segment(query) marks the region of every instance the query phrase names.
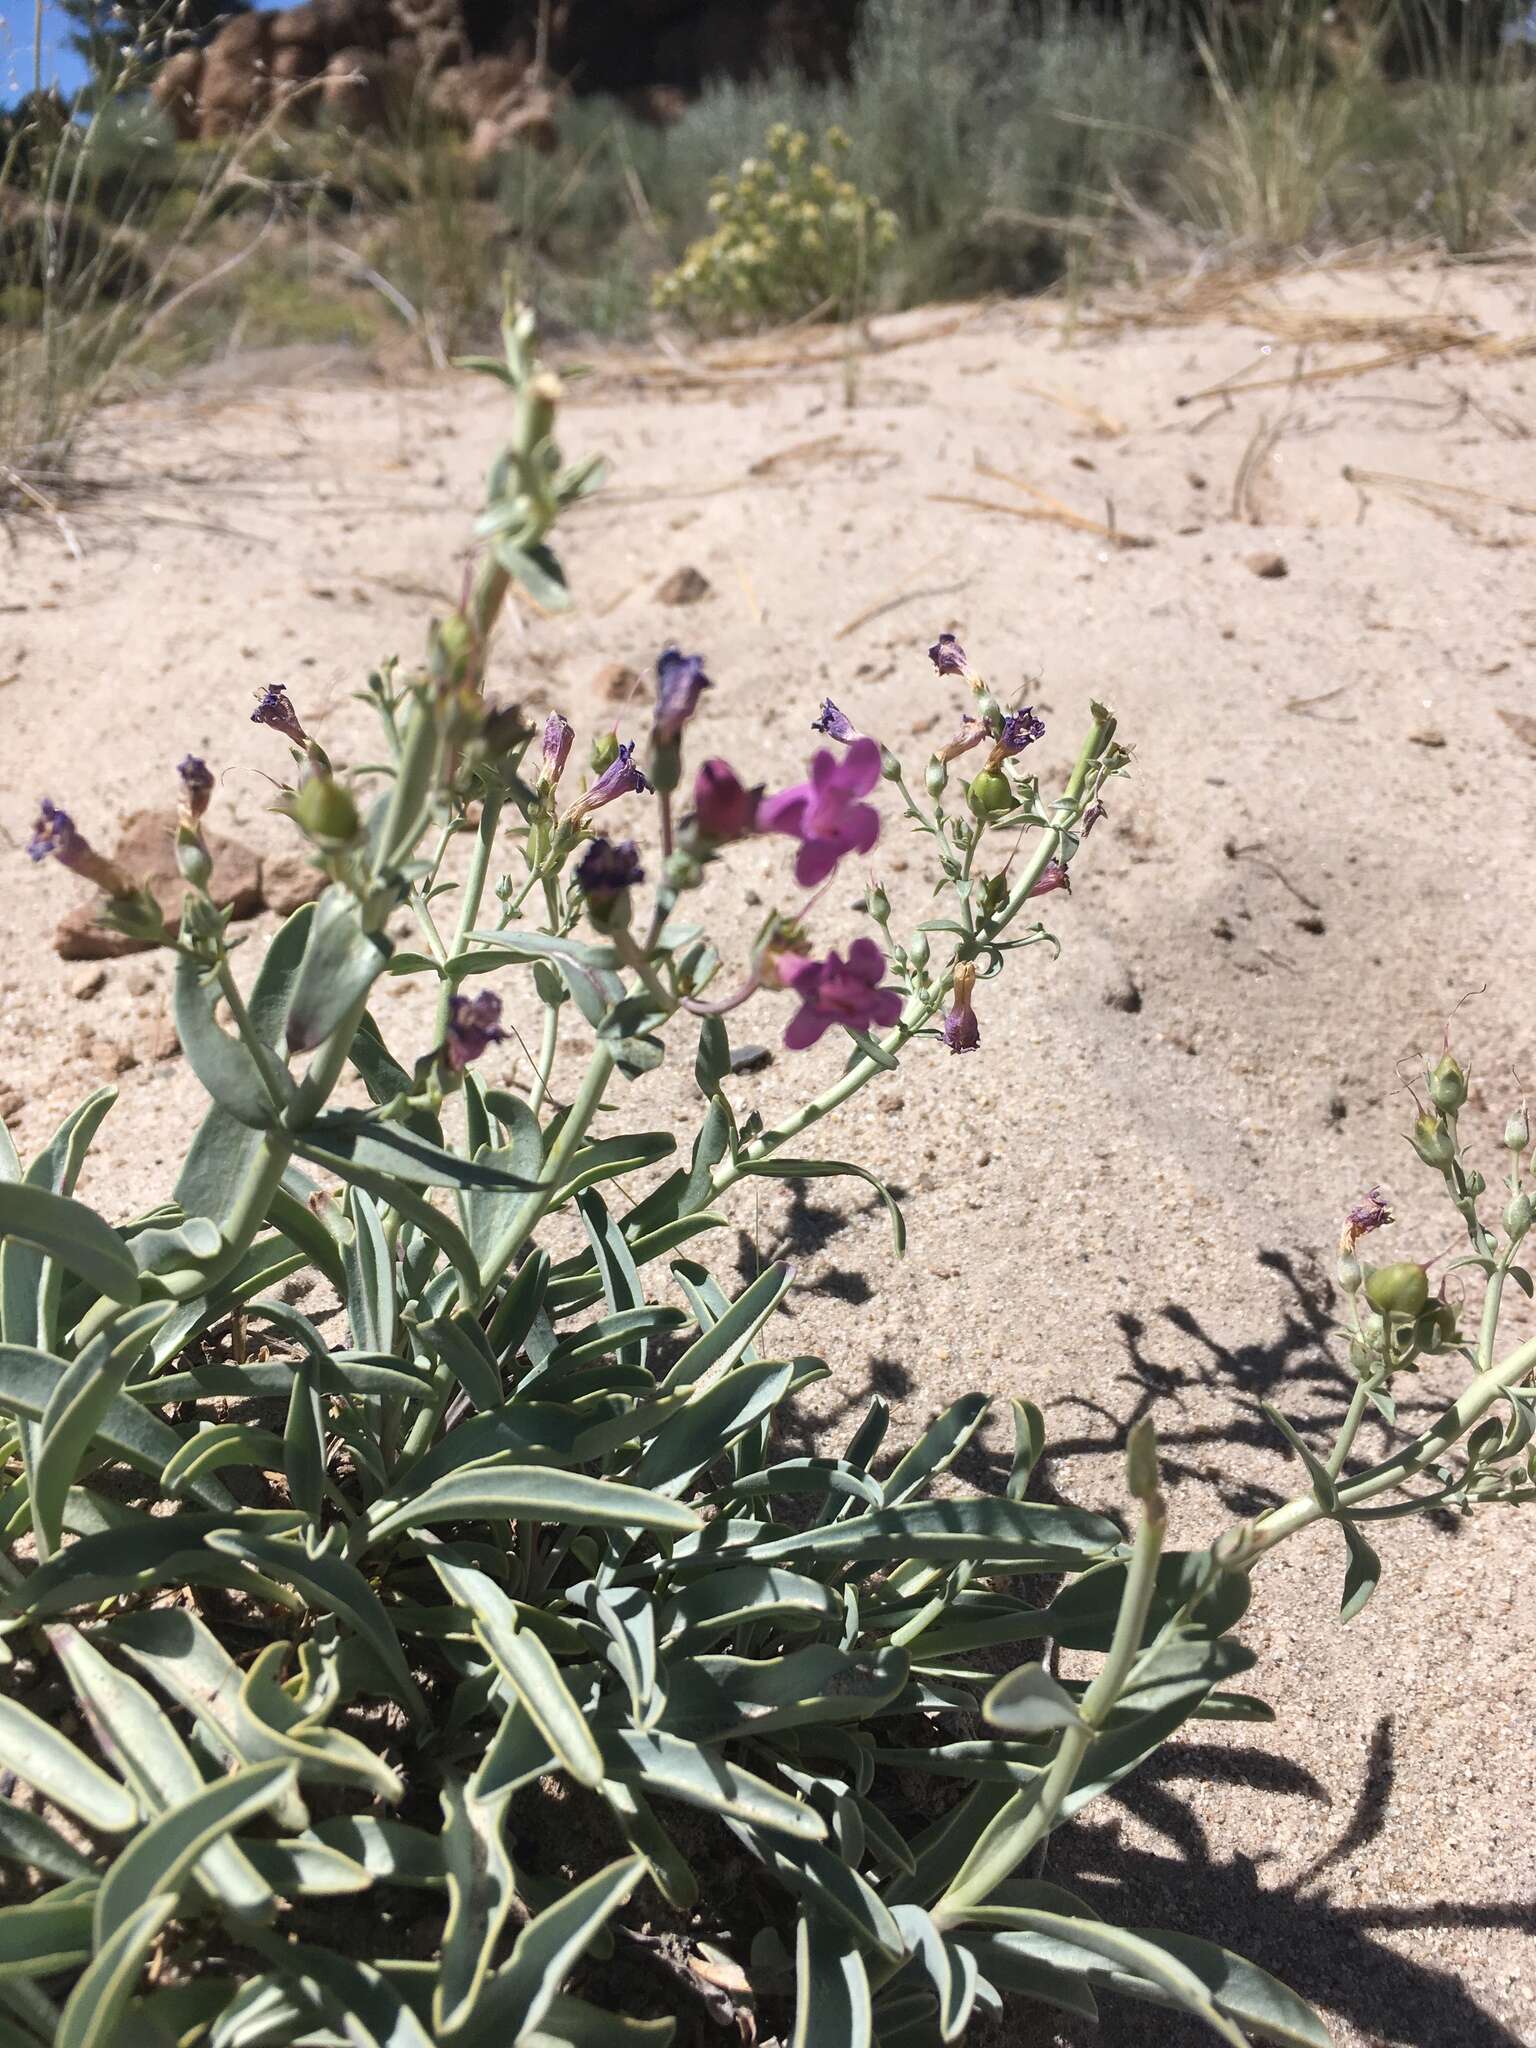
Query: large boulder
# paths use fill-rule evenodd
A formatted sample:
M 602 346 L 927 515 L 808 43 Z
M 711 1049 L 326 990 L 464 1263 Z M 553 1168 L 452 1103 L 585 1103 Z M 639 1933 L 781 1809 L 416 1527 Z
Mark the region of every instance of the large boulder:
M 172 128 L 178 141 L 194 141 L 199 134 L 201 83 L 205 53 L 198 47 L 175 52 L 160 68 L 151 85 L 151 97 Z
M 205 51 L 199 87 L 199 134 L 205 139 L 237 133 L 266 115 L 270 99 L 272 44 L 270 14 L 255 11 L 232 18 Z
M 381 127 L 387 122 L 396 85 L 396 74 L 387 57 L 359 46 L 338 52 L 326 64 L 320 98 L 327 117 L 342 126 L 360 133 Z

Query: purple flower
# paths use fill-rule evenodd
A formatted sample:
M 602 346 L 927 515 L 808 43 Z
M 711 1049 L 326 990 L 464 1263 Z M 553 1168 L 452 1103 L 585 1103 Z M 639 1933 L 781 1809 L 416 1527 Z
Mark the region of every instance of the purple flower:
M 1067 869 L 1059 860 L 1051 859 L 1046 865 L 1029 892 L 1029 898 L 1044 896 L 1059 889 L 1070 893 L 1070 881 Z
M 1010 758 L 1020 753 L 1029 745 L 1043 737 L 1046 729 L 1043 721 L 1038 718 L 1031 707 L 1025 706 L 1005 717 L 997 744 L 997 750 L 1001 757 Z
M 794 871 L 800 886 L 813 889 L 826 879 L 846 853 L 867 853 L 878 840 L 880 816 L 873 806 L 857 801 L 873 790 L 881 776 L 881 752 L 875 741 L 862 736 L 851 743 L 842 757 L 821 749 L 813 758 L 809 780 L 763 800 L 758 813 L 758 829 L 796 837 L 801 843 Z
M 545 723 L 542 740 L 542 766 L 540 780 L 542 786 L 552 788 L 558 783 L 564 770 L 574 739 L 574 727 L 560 712 L 552 712 Z
M 953 633 L 943 632 L 927 652 L 939 676 L 956 675 L 969 678 L 970 672 L 968 661 L 964 650 Z
M 955 1054 L 970 1052 L 979 1048 L 981 1040 L 979 1028 L 971 1000 L 975 979 L 975 967 L 969 963 L 964 963 L 955 970 L 953 985 L 953 1004 L 942 1021 L 942 1033 L 949 1050 Z
M 817 731 L 839 744 L 847 745 L 860 737 L 858 730 L 829 697 L 823 700 L 819 717 L 812 722 L 812 730 Z
M 874 1026 L 887 1027 L 897 1022 L 903 1009 L 900 991 L 878 986 L 886 964 L 884 954 L 872 939 L 861 937 L 850 945 L 846 960 L 833 949 L 822 962 L 791 954 L 781 955 L 776 967 L 780 985 L 793 991 L 803 1005 L 784 1030 L 785 1047 L 795 1050 L 811 1047 L 833 1024 L 866 1033 Z
M 746 837 L 756 829 L 762 786 L 746 789 L 726 760 L 714 758 L 705 761 L 697 773 L 694 788 L 694 818 L 698 832 L 713 844 L 722 845 Z
M 56 858 L 67 868 L 77 870 L 81 857 L 90 855 L 90 845 L 78 831 L 70 815 L 45 797 L 40 803 L 38 816 L 26 850 L 32 861 L 39 862 L 46 858 Z
M 657 664 L 658 687 L 653 732 L 654 743 L 664 746 L 675 745 L 683 728 L 696 711 L 700 695 L 713 685 L 704 670 L 702 655 L 683 655 L 676 646 L 668 646 L 659 657 Z
M 209 806 L 214 786 L 214 778 L 205 761 L 198 757 L 188 754 L 178 763 L 177 772 L 181 784 L 183 805 L 188 818 L 194 822 L 202 818 Z
M 1364 1198 L 1347 1212 L 1343 1234 L 1344 1248 L 1352 1249 L 1360 1238 L 1392 1222 L 1394 1217 L 1379 1187 L 1373 1187 Z
M 119 898 L 134 895 L 134 881 L 117 862 L 98 853 L 77 829 L 71 816 L 46 797 L 40 802 L 38 815 L 25 851 L 33 862 L 55 857 L 67 870 L 90 881 L 108 897 Z
M 1095 825 L 1108 815 L 1106 807 L 1100 800 L 1095 799 L 1084 812 L 1079 827 L 1079 836 L 1085 839 L 1093 829 Z
M 508 1035 L 500 1026 L 502 1007 L 501 998 L 487 990 L 472 998 L 456 994 L 450 998 L 447 1031 L 443 1054 L 450 1071 L 458 1072 L 483 1055 L 490 1045 L 504 1041 Z
M 605 836 L 598 836 L 592 842 L 578 864 L 576 871 L 577 884 L 588 899 L 610 902 L 623 891 L 644 882 L 644 875 L 636 844 L 631 840 L 616 842 Z
M 307 745 L 307 737 L 285 689 L 281 685 L 271 684 L 258 694 L 257 708 L 252 714 L 252 722 L 269 726 L 282 733 L 297 745 Z
M 567 823 L 579 821 L 592 811 L 628 793 L 649 793 L 651 785 L 643 773 L 634 763 L 635 743 L 629 742 L 620 744 L 617 756 L 575 803 L 567 814 Z

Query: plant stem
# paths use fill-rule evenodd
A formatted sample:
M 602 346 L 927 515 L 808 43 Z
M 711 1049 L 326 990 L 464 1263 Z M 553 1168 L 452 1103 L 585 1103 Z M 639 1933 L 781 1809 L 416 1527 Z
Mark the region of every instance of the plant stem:
M 541 1040 L 534 1086 L 530 1098 L 530 1108 L 537 1115 L 543 1107 L 548 1091 L 550 1078 L 556 1056 L 559 1024 L 559 1009 L 551 1005 L 544 1008 L 541 1030 Z
M 1336 1478 L 1342 1470 L 1368 1406 L 1368 1395 L 1363 1381 L 1355 1389 L 1335 1446 L 1327 1461 L 1326 1468 L 1330 1476 Z
M 1092 1740 L 1114 1709 L 1141 1649 L 1166 1529 L 1166 1507 L 1161 1493 L 1154 1493 L 1145 1501 L 1109 1650 L 1079 1706 L 1079 1725 L 1064 1730 L 1055 1756 L 1043 1779 L 1014 1794 L 983 1832 L 943 1897 L 933 1909 L 934 1923 L 941 1928 L 962 1923 L 968 1910 L 981 1905 L 1055 1827 Z
M 1439 1418 L 1396 1457 L 1373 1468 L 1339 1490 L 1339 1505 L 1347 1510 L 1399 1486 L 1431 1465 L 1536 1367 L 1536 1338 L 1530 1339 L 1496 1365 L 1478 1374 Z M 1242 1569 L 1286 1537 L 1324 1517 L 1324 1511 L 1309 1490 L 1265 1514 L 1254 1523 L 1231 1560 Z
M 538 1186 L 529 1193 L 501 1238 L 482 1265 L 482 1294 L 478 1306 L 483 1309 L 501 1275 L 506 1272 L 549 1208 L 567 1176 L 567 1170 L 601 1102 L 603 1091 L 614 1069 L 615 1055 L 607 1042 L 600 1040 L 594 1049 L 582 1085 L 561 1126 L 559 1137 L 548 1157 Z
M 496 791 L 486 796 L 482 803 L 474 847 L 465 880 L 449 958 L 457 957 L 464 949 L 469 933 L 476 925 L 489 871 L 490 860 L 505 800 L 503 793 Z M 445 1039 L 453 987 L 445 974 L 439 990 L 435 1038 L 438 1044 Z

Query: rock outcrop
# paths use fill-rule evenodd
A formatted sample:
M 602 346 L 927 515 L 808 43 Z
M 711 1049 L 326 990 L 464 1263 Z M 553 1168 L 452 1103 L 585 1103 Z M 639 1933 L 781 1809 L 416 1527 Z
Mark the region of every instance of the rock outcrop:
M 649 119 L 669 120 L 713 77 L 747 78 L 787 63 L 816 79 L 835 75 L 847 66 L 858 0 L 338 0 L 305 0 L 285 10 L 237 15 L 204 49 L 179 52 L 165 64 L 154 83 L 154 96 L 182 140 L 214 138 L 240 132 L 271 114 L 298 123 L 324 117 L 360 131 L 384 127 L 424 94 L 430 107 L 460 127 L 480 155 L 516 141 L 552 148 L 559 100 L 567 94 L 618 94 Z

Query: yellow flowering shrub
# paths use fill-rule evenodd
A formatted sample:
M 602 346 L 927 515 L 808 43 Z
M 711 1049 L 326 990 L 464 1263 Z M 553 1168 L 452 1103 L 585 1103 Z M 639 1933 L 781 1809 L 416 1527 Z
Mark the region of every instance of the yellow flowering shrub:
M 824 307 L 829 314 L 848 314 L 859 300 L 898 230 L 895 215 L 841 174 L 850 139 L 839 127 L 827 129 L 817 154 L 807 133 L 778 122 L 767 132 L 764 156 L 745 159 L 734 176 L 723 175 L 714 181 L 709 204 L 717 226 L 689 247 L 677 267 L 657 280 L 652 297 L 657 308 L 677 312 L 702 328 L 730 329 L 799 316 Z

